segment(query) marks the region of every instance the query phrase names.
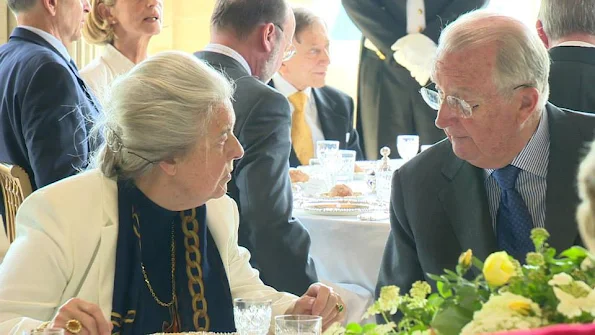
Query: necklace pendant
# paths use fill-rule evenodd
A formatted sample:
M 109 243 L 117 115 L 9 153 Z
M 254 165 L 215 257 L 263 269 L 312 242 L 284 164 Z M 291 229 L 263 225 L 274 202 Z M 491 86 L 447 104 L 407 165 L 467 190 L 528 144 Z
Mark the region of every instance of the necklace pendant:
M 177 296 L 174 296 L 174 300 L 172 304 L 168 307 L 171 321 L 171 324 L 166 321 L 163 322 L 163 326 L 162 328 L 164 333 L 180 333 L 181 331 L 181 319 L 179 314 L 178 311 Z

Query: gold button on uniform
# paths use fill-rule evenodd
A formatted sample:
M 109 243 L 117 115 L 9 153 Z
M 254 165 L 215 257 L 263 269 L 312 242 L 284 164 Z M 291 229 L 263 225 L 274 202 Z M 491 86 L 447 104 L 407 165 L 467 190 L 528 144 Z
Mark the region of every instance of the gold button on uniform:
M 423 10 L 421 8 L 419 9 L 418 10 L 418 14 L 421 14 L 419 15 L 423 14 Z

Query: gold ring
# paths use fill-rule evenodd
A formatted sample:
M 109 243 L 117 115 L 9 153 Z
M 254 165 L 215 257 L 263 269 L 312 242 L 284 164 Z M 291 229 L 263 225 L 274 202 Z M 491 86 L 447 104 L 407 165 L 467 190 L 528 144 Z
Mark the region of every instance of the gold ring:
M 344 305 L 339 303 L 337 303 L 336 306 L 335 306 L 339 314 L 340 313 L 344 310 Z
M 80 321 L 79 321 L 75 319 L 71 319 L 67 321 L 65 327 L 67 331 L 73 334 L 77 334 L 81 331 L 83 327 Z

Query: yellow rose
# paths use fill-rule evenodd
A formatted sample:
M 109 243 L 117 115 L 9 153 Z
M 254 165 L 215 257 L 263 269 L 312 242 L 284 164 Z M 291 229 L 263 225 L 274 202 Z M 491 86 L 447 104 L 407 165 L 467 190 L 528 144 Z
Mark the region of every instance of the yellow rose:
M 469 268 L 471 264 L 472 258 L 472 250 L 470 249 L 466 250 L 468 251 L 463 252 L 460 256 L 458 260 L 458 262 L 461 266 L 465 268 Z
M 490 285 L 495 286 L 501 286 L 507 283 L 511 277 L 515 274 L 515 267 L 507 253 L 503 251 L 499 252 L 496 252 L 489 255 L 484 264 L 483 271 L 486 280 Z

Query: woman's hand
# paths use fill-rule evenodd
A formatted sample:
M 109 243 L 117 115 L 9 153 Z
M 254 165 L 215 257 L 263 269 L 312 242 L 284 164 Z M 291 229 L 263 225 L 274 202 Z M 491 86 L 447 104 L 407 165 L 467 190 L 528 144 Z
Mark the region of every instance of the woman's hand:
M 72 298 L 59 308 L 57 315 L 54 317 L 49 326 L 53 328 L 62 328 L 66 330 L 66 334 L 93 335 L 110 335 L 113 327 L 111 323 L 103 315 L 98 305 L 76 298 Z M 67 324 L 70 321 L 71 325 L 77 325 L 76 321 L 80 322 L 82 326 L 81 330 L 75 333 L 68 330 Z M 77 320 L 73 322 L 72 320 Z
M 339 294 L 335 293 L 332 288 L 320 283 L 315 283 L 310 286 L 305 294 L 297 300 L 292 310 L 287 310 L 287 314 L 316 315 L 322 316 L 323 330 L 325 329 L 335 322 L 340 322 L 344 319 L 346 312 L 346 308 Z

